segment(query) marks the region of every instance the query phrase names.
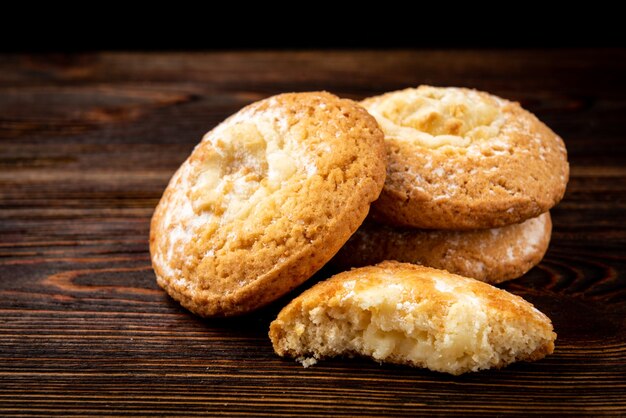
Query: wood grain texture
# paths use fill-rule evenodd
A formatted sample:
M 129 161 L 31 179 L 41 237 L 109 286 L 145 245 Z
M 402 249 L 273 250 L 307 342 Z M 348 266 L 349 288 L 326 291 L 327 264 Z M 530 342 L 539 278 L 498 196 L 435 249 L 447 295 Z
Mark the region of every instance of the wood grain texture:
M 71 415 L 330 415 L 334 416 L 447 414 L 472 415 L 626 415 L 626 124 L 626 50 L 431 51 L 252 52 L 139 54 L 121 53 L 45 56 L 7 55 L 0 57 L 0 415 Z M 267 334 L 269 323 L 285 299 L 250 317 L 227 320 L 201 320 L 182 309 L 158 288 L 150 266 L 147 240 L 150 216 L 170 176 L 206 131 L 245 104 L 278 92 L 324 89 L 353 99 L 421 83 L 476 87 L 521 102 L 564 137 L 570 154 L 572 174 L 566 197 L 553 213 L 554 238 L 544 261 L 525 276 L 502 287 L 529 299 L 552 318 L 559 337 L 554 355 L 538 362 L 456 377 L 415 369 L 381 365 L 362 359 L 324 361 L 309 369 L 274 356 Z

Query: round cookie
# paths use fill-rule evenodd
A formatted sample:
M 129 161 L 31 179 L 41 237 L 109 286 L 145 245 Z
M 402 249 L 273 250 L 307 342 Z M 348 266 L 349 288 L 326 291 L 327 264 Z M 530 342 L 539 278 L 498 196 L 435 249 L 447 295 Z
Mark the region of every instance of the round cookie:
M 519 104 L 485 93 L 462 88 L 439 88 L 423 86 L 384 94 L 364 100 L 362 104 L 378 121 L 385 134 L 388 162 L 386 183 L 380 197 L 372 209 L 375 217 L 385 223 L 431 229 L 469 229 L 492 228 L 520 222 L 546 212 L 563 198 L 569 175 L 566 149 L 562 140 L 531 113 L 521 108 Z
M 374 266 L 364 267 L 341 273 L 310 288 L 287 305 L 270 325 L 269 335 L 276 353 L 281 356 L 295 357 L 307 368 L 321 358 L 355 354 L 370 357 L 379 362 L 387 362 L 427 368 L 456 375 L 493 367 L 502 367 L 515 361 L 530 361 L 539 359 L 553 352 L 556 337 L 550 319 L 522 298 L 484 283 L 440 270 L 407 264 L 387 261 Z
M 494 284 L 520 277 L 541 261 L 548 247 L 551 235 L 552 224 L 549 211 L 537 217 L 520 223 L 492 229 L 457 231 L 449 230 L 429 230 L 391 227 L 380 224 L 368 219 L 347 242 L 332 260 L 334 265 L 344 269 L 375 264 L 385 260 L 397 260 L 446 270 L 453 273 Z
M 271 302 L 303 282 L 328 261 L 354 232 L 366 217 L 371 202 L 377 198 L 383 186 L 385 174 L 385 152 L 383 136 L 375 120 L 357 103 L 323 92 L 281 94 L 252 104 L 226 120 L 208 133 L 174 175 L 156 209 L 151 222 L 150 249 L 158 284 L 185 307 L 201 316 L 225 316 L 245 313 Z

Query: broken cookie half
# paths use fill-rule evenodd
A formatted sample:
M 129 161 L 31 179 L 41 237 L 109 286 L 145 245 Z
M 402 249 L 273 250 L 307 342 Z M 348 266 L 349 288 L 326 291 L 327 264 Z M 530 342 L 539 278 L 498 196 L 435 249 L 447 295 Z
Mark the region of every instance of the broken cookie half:
M 378 361 L 422 367 L 455 375 L 495 367 L 502 367 L 516 361 L 530 361 L 539 359 L 553 352 L 556 335 L 549 319 L 524 299 L 484 283 L 440 270 L 403 263 L 386 261 L 377 265 L 355 269 L 341 273 L 310 288 L 284 308 L 270 327 L 269 335 L 277 354 L 297 358 L 306 368 L 322 358 L 343 355 L 363 355 Z

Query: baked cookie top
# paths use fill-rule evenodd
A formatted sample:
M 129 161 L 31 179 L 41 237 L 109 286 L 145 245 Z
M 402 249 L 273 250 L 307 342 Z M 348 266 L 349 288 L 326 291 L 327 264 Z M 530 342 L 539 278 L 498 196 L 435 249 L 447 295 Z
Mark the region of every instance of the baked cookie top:
M 556 335 L 548 318 L 522 298 L 482 282 L 452 274 L 442 270 L 388 261 L 374 266 L 364 267 L 341 273 L 310 288 L 285 307 L 271 324 L 269 335 L 277 355 L 295 357 L 308 366 L 325 357 L 357 354 L 371 357 L 375 360 L 424 367 L 432 370 L 456 374 L 494 367 L 501 367 L 517 360 L 535 360 L 553 352 Z
M 304 281 L 332 257 L 365 218 L 371 202 L 377 198 L 383 186 L 385 174 L 385 153 L 383 135 L 374 119 L 357 103 L 323 92 L 282 94 L 251 104 L 226 120 L 208 133 L 174 175 L 156 209 L 151 222 L 150 245 L 153 265 L 159 284 L 191 311 L 204 316 L 221 316 L 245 313 L 272 301 Z
M 373 207 L 379 219 L 386 223 L 436 229 L 460 229 L 491 228 L 519 222 L 547 211 L 562 199 L 569 175 L 566 150 L 562 139 L 520 105 L 483 92 L 462 88 L 440 88 L 420 86 L 365 99 L 362 104 L 378 121 L 385 134 L 388 158 L 387 179 L 380 198 Z
M 454 230 L 429 230 L 387 226 L 368 219 L 364 223 L 342 248 L 332 260 L 333 264 L 343 269 L 375 264 L 385 260 L 397 260 L 446 270 L 453 273 L 490 283 L 498 283 L 520 277 L 541 261 L 549 245 L 551 234 L 552 224 L 549 211 L 537 217 L 529 219 L 521 223 L 498 228 L 460 231 Z

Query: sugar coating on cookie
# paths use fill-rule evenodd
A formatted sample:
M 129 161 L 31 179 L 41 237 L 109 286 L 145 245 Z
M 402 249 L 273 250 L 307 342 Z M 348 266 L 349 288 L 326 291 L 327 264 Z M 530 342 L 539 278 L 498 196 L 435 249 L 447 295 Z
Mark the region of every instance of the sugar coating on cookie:
M 539 359 L 553 352 L 556 337 L 549 319 L 525 300 L 488 284 L 435 269 L 410 264 L 387 261 L 374 266 L 360 268 L 339 274 L 310 288 L 284 308 L 270 326 L 269 335 L 277 355 L 297 358 L 306 368 L 322 358 L 343 355 L 363 355 L 378 361 L 422 367 L 455 375 L 495 367 L 502 367 L 515 361 L 530 361 Z
M 278 95 L 250 105 L 229 118 L 207 134 L 172 178 L 154 214 L 151 225 L 150 249 L 158 283 L 173 297 L 195 313 L 206 316 L 223 316 L 245 313 L 272 301 L 301 283 L 328 261 L 355 230 L 367 214 L 371 202 L 377 198 L 384 182 L 385 170 L 385 154 L 383 136 L 374 118 L 355 102 L 320 92 Z
M 521 223 L 490 229 L 457 231 L 453 230 L 429 230 L 387 226 L 367 219 L 331 261 L 335 266 L 345 269 L 375 264 L 385 260 L 397 260 L 446 270 L 453 273 L 494 284 L 520 277 L 540 262 L 547 250 L 550 241 L 552 225 L 550 214 L 546 212 L 538 217 L 529 219 Z
M 486 93 L 462 88 L 440 88 L 420 86 L 366 99 L 362 103 L 377 120 L 385 134 L 388 157 L 387 179 L 380 198 L 373 207 L 379 220 L 385 223 L 435 229 L 464 229 L 491 228 L 519 222 L 543 214 L 562 199 L 569 176 L 566 150 L 562 140 L 532 114 L 514 103 Z

